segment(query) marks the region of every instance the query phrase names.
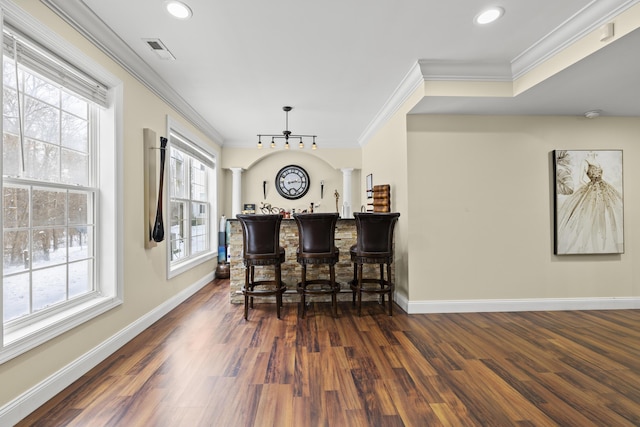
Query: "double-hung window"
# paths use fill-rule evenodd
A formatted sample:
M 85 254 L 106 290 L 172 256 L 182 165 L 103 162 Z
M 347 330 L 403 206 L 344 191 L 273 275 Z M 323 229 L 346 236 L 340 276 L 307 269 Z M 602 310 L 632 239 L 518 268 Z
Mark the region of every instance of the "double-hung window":
M 215 253 L 217 233 L 215 217 L 215 157 L 201 145 L 197 143 L 194 137 L 185 136 L 185 131 L 176 129 L 177 125 L 173 123 L 169 132 L 169 150 L 170 200 L 169 205 L 170 227 L 168 250 L 169 266 L 169 276 L 176 274 L 197 263 L 213 258 Z
M 120 303 L 120 291 L 117 284 L 117 263 L 112 252 L 117 246 L 117 215 L 112 207 L 100 213 L 100 204 L 115 204 L 117 157 L 114 153 L 113 129 L 107 131 L 99 127 L 113 123 L 113 108 L 108 101 L 109 92 L 106 86 L 5 22 L 2 33 L 2 95 L 3 109 L 2 132 L 2 185 L 1 216 L 3 257 L 0 350 L 0 363 Z

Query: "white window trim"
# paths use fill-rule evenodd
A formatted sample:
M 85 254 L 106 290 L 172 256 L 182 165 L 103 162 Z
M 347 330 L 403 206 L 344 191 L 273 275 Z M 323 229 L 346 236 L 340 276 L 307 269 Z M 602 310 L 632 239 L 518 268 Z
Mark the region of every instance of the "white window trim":
M 175 262 L 172 266 L 171 257 L 171 247 L 168 236 L 166 239 L 166 252 L 167 278 L 169 279 L 189 270 L 196 266 L 213 259 L 217 259 L 218 235 L 218 222 L 216 219 L 218 215 L 217 196 L 217 155 L 204 142 L 171 116 L 167 116 L 167 136 L 174 132 L 179 134 L 190 141 L 199 149 L 210 156 L 215 164 L 210 178 L 214 184 L 209 186 L 210 222 L 210 250 L 200 255 L 181 262 Z M 172 185 L 165 185 L 163 197 L 163 211 L 168 213 L 170 204 L 170 195 L 169 190 Z M 170 167 L 166 167 L 167 175 L 166 179 L 168 183 L 172 183 L 173 179 Z M 168 226 L 170 227 L 170 221 L 167 221 Z
M 123 173 L 122 149 L 123 145 L 123 82 L 118 79 L 77 48 L 33 18 L 12 2 L 5 0 L 0 0 L 1 13 L 0 24 L 7 22 L 23 31 L 36 41 L 80 68 L 98 78 L 110 88 L 108 94 L 110 108 L 99 112 L 100 136 L 103 143 L 99 144 L 97 156 L 100 160 L 98 171 L 98 186 L 101 192 L 97 202 L 97 234 L 98 244 L 96 249 L 97 263 L 97 296 L 46 318 L 5 333 L 4 322 L 0 323 L 0 364 L 42 344 L 51 339 L 96 317 L 109 310 L 122 304 L 123 300 Z M 2 292 L 0 292 L 0 306 L 2 303 Z

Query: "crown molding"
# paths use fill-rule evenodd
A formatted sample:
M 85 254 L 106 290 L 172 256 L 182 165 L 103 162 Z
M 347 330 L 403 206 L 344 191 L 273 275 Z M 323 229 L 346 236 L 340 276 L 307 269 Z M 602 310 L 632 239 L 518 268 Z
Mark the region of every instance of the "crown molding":
M 511 64 L 507 62 L 498 62 L 482 61 L 478 62 L 458 61 L 424 60 L 419 60 L 418 62 L 424 81 L 476 81 L 509 82 L 513 81 L 511 69 Z
M 222 145 L 224 140 L 221 134 L 172 88 L 164 80 L 160 75 L 141 58 L 109 27 L 101 20 L 80 0 L 39 0 L 81 34 L 162 100 L 182 115 L 197 128 L 214 141 Z
M 512 69 L 513 79 L 516 80 L 534 69 L 550 58 L 557 54 L 585 36 L 616 17 L 639 2 L 640 0 L 592 0 L 591 2 L 541 39 L 535 43 L 512 60 Z
M 403 104 L 424 82 L 424 78 L 418 61 L 416 62 L 402 80 L 401 82 L 373 119 L 367 126 L 358 139 L 359 146 L 364 146 L 368 141 L 391 117 Z

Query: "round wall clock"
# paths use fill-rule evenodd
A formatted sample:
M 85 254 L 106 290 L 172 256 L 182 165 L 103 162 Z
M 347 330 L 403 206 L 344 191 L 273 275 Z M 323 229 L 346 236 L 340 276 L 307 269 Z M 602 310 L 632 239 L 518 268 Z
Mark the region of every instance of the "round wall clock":
M 302 167 L 295 165 L 289 165 L 282 168 L 277 174 L 275 180 L 276 189 L 281 196 L 287 199 L 294 200 L 301 198 L 308 192 L 310 183 L 309 175 Z

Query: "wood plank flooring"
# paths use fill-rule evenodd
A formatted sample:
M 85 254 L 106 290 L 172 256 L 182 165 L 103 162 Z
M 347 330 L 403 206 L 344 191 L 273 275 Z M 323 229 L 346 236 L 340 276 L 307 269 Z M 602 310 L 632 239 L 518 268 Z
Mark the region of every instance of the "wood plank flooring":
M 340 303 L 339 318 L 332 318 L 329 303 L 312 303 L 305 319 L 299 319 L 297 304 L 284 304 L 282 320 L 276 319 L 274 304 L 257 304 L 245 322 L 241 306 L 228 303 L 229 280 L 211 283 L 24 420 L 18 426 L 422 426 L 640 426 L 640 310 L 406 315 L 398 307 L 390 318 L 377 303 L 363 303 L 363 317 L 357 317 L 350 303 Z

